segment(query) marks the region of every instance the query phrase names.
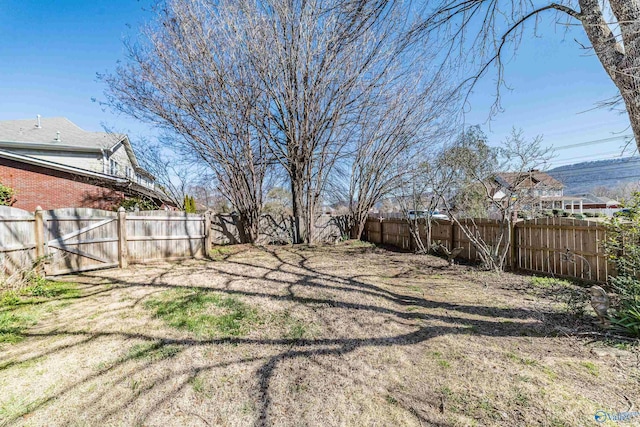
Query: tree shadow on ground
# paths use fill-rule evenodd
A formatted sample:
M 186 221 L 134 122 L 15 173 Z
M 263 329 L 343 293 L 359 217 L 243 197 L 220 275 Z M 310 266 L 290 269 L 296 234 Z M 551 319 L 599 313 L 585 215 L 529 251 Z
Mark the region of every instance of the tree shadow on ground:
M 140 281 L 136 274 L 118 278 L 102 272 L 84 273 L 73 278 L 85 286 L 85 299 L 124 289 L 145 289 L 144 293 L 124 307 L 102 311 L 101 316 L 111 316 L 130 310 L 155 293 L 171 289 L 203 290 L 202 286 L 173 283 L 170 279 L 185 273 L 206 273 L 222 279 L 221 283 L 203 289 L 240 297 L 256 297 L 284 303 L 323 307 L 384 316 L 387 321 L 411 328 L 410 332 L 386 336 L 323 338 L 294 338 L 262 339 L 235 337 L 207 338 L 182 338 L 163 333 L 133 333 L 121 330 L 89 330 L 58 327 L 50 331 L 25 333 L 27 337 L 40 340 L 53 337 L 68 337 L 72 342 L 42 350 L 23 358 L 26 353 L 12 354 L 13 360 L 0 362 L 0 370 L 82 346 L 101 338 L 114 337 L 148 343 L 147 352 L 171 348 L 174 356 L 188 348 L 222 345 L 266 346 L 273 354 L 261 357 L 243 357 L 233 361 L 185 367 L 156 380 L 151 386 L 123 401 L 110 402 L 110 408 L 101 414 L 99 421 L 104 422 L 133 406 L 137 400 L 152 390 L 177 382 L 171 391 L 137 414 L 136 423 L 145 423 L 156 408 L 176 397 L 201 373 L 218 368 L 260 362 L 260 367 L 255 371 L 258 397 L 255 426 L 272 425 L 270 410 L 273 406 L 272 383 L 274 373 L 283 363 L 298 359 L 318 360 L 319 356 L 342 357 L 359 349 L 410 346 L 444 335 L 470 334 L 494 337 L 547 336 L 565 315 L 549 310 L 537 310 L 444 302 L 413 294 L 392 290 L 387 286 L 373 284 L 369 274 L 342 274 L 313 266 L 313 251 L 284 248 L 259 249 L 269 258 L 270 266 L 263 267 L 245 256 L 235 258 L 230 255 L 222 262 L 189 262 L 175 263 L 151 273 L 148 280 Z M 143 350 L 142 354 L 125 355 L 94 373 L 81 378 L 32 405 L 31 412 L 36 411 L 53 401 L 59 401 L 92 381 L 117 371 L 118 377 L 109 379 L 114 385 L 125 381 L 134 374 L 126 365 L 132 360 L 148 356 Z M 407 397 L 407 409 L 421 423 L 446 426 L 439 419 L 413 407 Z M 149 369 L 155 363 L 154 359 L 145 359 L 144 363 L 133 368 L 139 372 Z M 424 403 L 436 409 L 440 404 L 436 395 Z M 85 409 L 90 410 L 100 397 L 96 397 L 83 403 Z M 66 325 L 83 319 L 81 314 L 65 320 Z M 247 284 L 254 281 L 264 285 L 247 290 Z M 208 420 L 198 413 L 191 413 L 206 424 Z M 274 285 L 272 293 L 264 284 Z M 5 422 L 17 421 L 19 414 Z M 241 283 L 245 289 L 236 289 Z M 107 279 L 108 283 L 96 283 Z

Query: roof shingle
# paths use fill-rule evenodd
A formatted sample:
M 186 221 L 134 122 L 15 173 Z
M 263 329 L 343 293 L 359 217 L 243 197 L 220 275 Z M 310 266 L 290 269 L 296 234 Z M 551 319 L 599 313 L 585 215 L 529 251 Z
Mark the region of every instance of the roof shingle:
M 0 121 L 0 142 L 14 142 L 28 144 L 42 144 L 56 146 L 62 145 L 66 146 L 99 149 L 109 149 L 125 138 L 125 135 L 105 132 L 90 132 L 82 129 L 64 117 L 55 117 L 51 118 L 40 118 L 41 127 L 37 127 L 37 119 L 31 119 Z M 58 131 L 60 140 L 56 140 Z
M 544 172 L 537 170 L 530 171 L 520 173 L 508 172 L 496 174 L 511 186 L 518 188 L 532 188 L 540 185 L 555 189 L 561 189 L 565 186 L 561 182 Z

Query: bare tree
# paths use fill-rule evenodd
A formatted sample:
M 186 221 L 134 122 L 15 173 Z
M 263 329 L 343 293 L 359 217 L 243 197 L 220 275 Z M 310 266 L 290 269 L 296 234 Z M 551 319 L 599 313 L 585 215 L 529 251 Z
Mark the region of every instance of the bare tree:
M 162 147 L 158 144 L 154 144 L 147 141 L 141 141 L 141 143 L 136 145 L 136 156 L 141 166 L 155 177 L 156 189 L 163 192 L 177 207 L 184 210 L 184 198 L 188 193 L 188 189 L 197 175 L 197 167 L 190 161 L 188 165 L 182 161 L 173 153 L 164 151 Z
M 248 45 L 251 64 L 265 94 L 260 110 L 263 119 L 261 128 L 273 156 L 286 172 L 289 179 L 295 230 L 294 242 L 310 241 L 317 208 L 336 166 L 349 152 L 354 136 L 358 134 L 359 120 L 371 105 L 399 52 L 406 47 L 398 29 L 404 28 L 407 16 L 400 13 L 398 8 L 387 1 L 291 0 L 268 0 L 254 1 L 244 0 L 239 2 L 243 13 L 249 23 L 246 27 L 244 37 Z
M 411 236 L 416 248 L 416 252 L 424 254 L 429 252 L 431 235 L 431 214 L 437 205 L 437 199 L 432 192 L 430 184 L 425 178 L 425 173 L 424 162 L 412 162 L 403 166 L 403 172 L 400 176 L 400 180 L 392 193 L 396 204 L 399 208 L 402 215 L 408 223 Z M 426 240 L 422 239 L 421 227 L 424 223 L 426 226 Z
M 249 226 L 249 234 L 255 235 L 262 199 L 263 182 L 267 168 L 277 163 L 286 172 L 291 192 L 295 242 L 310 241 L 317 208 L 337 164 L 351 153 L 362 120 L 385 86 L 393 82 L 390 72 L 405 65 L 399 56 L 409 45 L 404 35 L 414 16 L 409 12 L 411 2 L 389 2 L 385 0 L 195 0 L 169 0 L 161 10 L 159 21 L 144 31 L 149 43 L 129 48 L 129 62 L 106 80 L 109 85 L 108 99 L 113 106 L 138 118 L 156 123 L 178 135 L 176 142 L 212 167 L 222 190 Z
M 428 4 L 425 8 L 425 20 L 411 32 L 415 35 L 437 33 L 444 45 L 443 52 L 447 60 L 455 60 L 460 65 L 465 64 L 465 69 L 474 69 L 471 75 L 467 75 L 460 87 L 471 88 L 493 65 L 497 69 L 498 81 L 498 96 L 493 111 L 499 110 L 499 91 L 503 81 L 503 59 L 510 49 L 516 49 L 528 24 L 537 30 L 539 20 L 546 14 L 555 14 L 555 19 L 569 25 L 576 22 L 583 28 L 598 59 L 619 91 L 620 96 L 604 104 L 613 105 L 618 101 L 623 102 L 630 120 L 638 147 L 640 147 L 640 0 L 566 0 L 548 1 L 454 0 L 439 0 Z
M 142 30 L 147 42 L 137 45 L 128 45 L 128 61 L 112 75 L 102 76 L 108 85 L 107 100 L 113 107 L 134 117 L 159 126 L 174 138 L 172 144 L 179 151 L 210 167 L 222 193 L 239 213 L 241 238 L 245 241 L 254 241 L 257 236 L 262 199 L 262 184 L 268 165 L 264 141 L 255 129 L 257 106 L 263 94 L 254 81 L 245 49 L 245 40 L 239 38 L 236 30 L 242 19 L 233 8 L 218 7 L 216 2 L 173 0 L 160 9 L 157 21 Z
M 442 137 L 448 123 L 447 118 L 451 116 L 448 108 L 452 103 L 452 97 L 441 75 L 426 75 L 422 72 L 412 77 L 407 69 L 400 71 L 404 75 L 398 84 L 388 84 L 372 101 L 369 106 L 358 119 L 358 127 L 354 134 L 354 153 L 351 162 L 349 194 L 349 209 L 356 238 L 360 238 L 364 229 L 369 211 L 383 197 L 397 190 L 403 194 L 410 190 L 401 184 L 411 181 L 415 183 L 417 159 L 423 158 L 437 146 L 438 137 Z M 415 184 L 411 190 L 414 194 L 416 189 Z M 397 200 L 406 201 L 403 196 Z
M 434 143 L 433 146 L 428 147 L 428 151 L 418 156 L 413 156 L 398 166 L 402 171 L 399 185 L 393 190 L 394 199 L 402 214 L 409 224 L 409 230 L 416 247 L 416 253 L 427 253 L 432 250 L 434 242 L 432 236 L 433 224 L 444 219 L 439 212 L 442 197 L 447 197 L 455 185 L 456 175 L 455 170 L 442 161 L 443 151 L 443 145 Z
M 188 187 L 188 193 L 195 198 L 198 209 L 202 209 L 206 210 L 214 208 L 222 196 L 219 193 L 215 180 L 207 174 L 205 173 L 199 175 L 197 179 L 193 180 Z M 226 200 L 224 200 L 225 204 Z
M 550 150 L 541 147 L 541 137 L 528 141 L 524 139 L 521 131 L 514 130 L 500 148 L 489 147 L 486 137 L 478 127 L 471 127 L 461 134 L 455 143 L 443 151 L 440 161 L 452 176 L 455 187 L 448 190 L 449 194 L 441 193 L 440 199 L 447 213 L 458 226 L 476 249 L 484 266 L 489 270 L 500 271 L 504 269 L 511 242 L 511 230 L 515 214 L 521 207 L 531 204 L 534 199 L 531 192 L 532 188 L 524 183 L 530 179 L 532 171 L 546 164 L 552 154 Z M 491 238 L 481 235 L 475 216 L 477 208 L 497 214 L 498 230 Z
M 634 182 L 629 182 L 616 184 L 615 186 L 597 186 L 590 191 L 596 196 L 611 198 L 620 201 L 631 199 L 634 193 L 640 192 L 640 182 L 636 181 Z
M 279 187 L 272 187 L 267 193 L 264 207 L 264 211 L 271 214 L 281 216 L 291 216 L 291 195 L 285 188 Z

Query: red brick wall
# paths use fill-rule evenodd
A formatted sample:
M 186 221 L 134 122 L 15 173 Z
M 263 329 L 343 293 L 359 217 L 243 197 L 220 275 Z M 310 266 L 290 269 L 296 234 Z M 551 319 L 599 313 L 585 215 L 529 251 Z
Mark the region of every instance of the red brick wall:
M 38 205 L 47 210 L 68 207 L 87 207 L 111 210 L 118 206 L 125 196 L 121 191 L 117 191 L 91 184 L 88 179 L 71 174 L 0 158 L 0 182 L 16 190 L 16 203 L 12 206 L 29 211 L 34 211 Z

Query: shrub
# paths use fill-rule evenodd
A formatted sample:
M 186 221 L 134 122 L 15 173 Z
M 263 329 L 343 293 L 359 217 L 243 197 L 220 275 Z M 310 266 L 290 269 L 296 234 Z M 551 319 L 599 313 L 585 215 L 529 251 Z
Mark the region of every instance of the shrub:
M 620 297 L 617 309 L 612 318 L 612 323 L 633 335 L 640 336 L 640 208 L 640 191 L 633 194 L 632 199 L 624 205 L 629 208 L 629 215 L 623 219 L 616 217 L 610 218 L 607 224 L 609 233 L 608 238 L 604 245 L 606 254 L 616 267 L 617 276 L 609 279 L 611 285 Z
M 184 198 L 184 212 L 189 213 L 196 213 L 197 211 L 196 204 L 195 200 L 193 196 L 185 195 Z
M 607 215 L 603 213 L 599 212 L 584 212 L 583 214 L 587 217 L 592 218 L 596 218 L 607 217 Z
M 578 219 L 584 219 L 587 217 L 583 214 L 579 213 L 572 213 L 574 214 L 570 214 L 570 218 L 571 217 Z
M 159 208 L 152 199 L 136 197 L 131 197 L 133 198 L 128 198 L 122 201 L 120 205 L 122 207 L 127 211 L 135 211 L 137 207 L 137 209 L 141 211 L 156 210 Z
M 14 202 L 15 204 L 15 190 L 11 188 L 0 183 L 0 205 L 9 206 L 11 206 Z

